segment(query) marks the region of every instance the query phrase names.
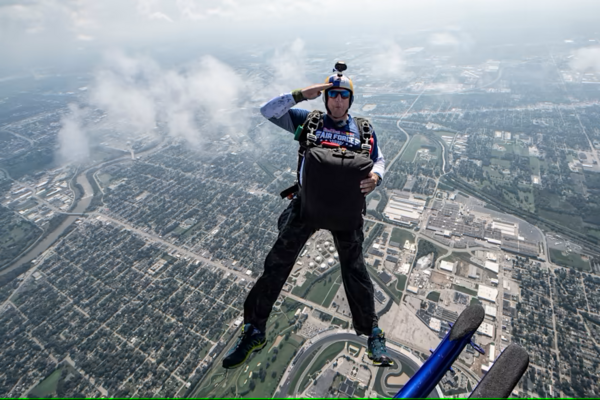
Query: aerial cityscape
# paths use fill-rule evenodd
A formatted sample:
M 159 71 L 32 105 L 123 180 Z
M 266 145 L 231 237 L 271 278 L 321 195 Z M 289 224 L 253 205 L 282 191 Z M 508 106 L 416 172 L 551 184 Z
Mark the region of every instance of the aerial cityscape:
M 487 48 L 476 57 L 450 51 L 461 31 L 409 33 L 391 44 L 375 45 L 371 38 L 356 36 L 334 49 L 296 38 L 280 46 L 240 46 L 230 52 L 206 53 L 189 62 L 163 62 L 129 51 L 116 52 L 90 69 L 80 68 L 66 72 L 53 65 L 0 79 L 0 338 L 0 397 L 278 397 L 391 398 L 422 365 L 468 305 L 480 304 L 486 315 L 475 336 L 432 393 L 431 397 L 467 397 L 506 347 L 515 342 L 529 353 L 530 366 L 511 395 L 515 397 L 594 397 L 600 394 L 600 46 L 599 32 L 528 43 L 508 43 Z M 366 357 L 367 338 L 356 335 L 341 275 L 339 257 L 331 232 L 319 230 L 303 248 L 267 323 L 267 346 L 236 370 L 223 370 L 220 362 L 235 342 L 243 320 L 244 300 L 263 270 L 263 262 L 278 235 L 277 219 L 289 203 L 278 194 L 296 180 L 298 143 L 259 113 L 260 104 L 279 94 L 325 80 L 337 60 L 344 60 L 357 91 L 349 113 L 370 119 L 387 163 L 383 183 L 366 198 L 363 253 L 375 291 L 375 308 L 396 365 L 379 369 Z M 297 106 L 308 109 L 323 109 L 321 98 Z M 389 61 L 384 67 L 372 65 L 381 58 Z

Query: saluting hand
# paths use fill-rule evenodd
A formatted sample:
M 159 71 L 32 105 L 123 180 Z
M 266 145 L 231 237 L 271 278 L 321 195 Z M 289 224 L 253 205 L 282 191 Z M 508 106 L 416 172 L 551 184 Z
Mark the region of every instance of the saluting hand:
M 331 83 L 328 83 L 324 84 L 318 84 L 312 85 L 303 89 L 302 90 L 302 94 L 306 100 L 311 100 L 316 98 L 320 95 L 321 91 L 325 90 L 329 88 L 334 85 Z
M 366 196 L 376 188 L 379 179 L 378 175 L 372 172 L 370 172 L 368 178 L 364 180 L 361 181 L 361 192 Z

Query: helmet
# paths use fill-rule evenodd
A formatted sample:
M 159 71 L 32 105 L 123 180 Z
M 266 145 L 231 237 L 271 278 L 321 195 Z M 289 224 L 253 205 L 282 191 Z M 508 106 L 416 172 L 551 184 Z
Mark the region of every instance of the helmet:
M 326 108 L 328 112 L 327 101 L 328 97 L 327 95 L 327 91 L 332 89 L 341 88 L 348 89 L 352 94 L 350 98 L 349 105 L 349 109 L 353 103 L 354 97 L 354 91 L 353 84 L 350 78 L 343 75 L 343 71 L 347 68 L 344 62 L 338 62 L 334 69 L 334 74 L 329 76 L 325 81 L 325 83 L 332 83 L 333 85 L 331 88 L 325 91 L 325 96 L 323 96 L 323 100 Z

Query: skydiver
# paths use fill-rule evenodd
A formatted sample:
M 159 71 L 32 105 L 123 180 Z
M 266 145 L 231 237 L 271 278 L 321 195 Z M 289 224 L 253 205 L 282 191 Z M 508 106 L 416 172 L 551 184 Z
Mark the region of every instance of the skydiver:
M 230 369 L 242 365 L 252 352 L 261 350 L 266 344 L 265 329 L 270 313 L 290 273 L 303 246 L 317 229 L 307 224 L 302 215 L 300 193 L 295 193 L 289 205 L 278 219 L 279 236 L 266 258 L 263 273 L 247 296 L 244 306 L 244 323 L 239 340 L 223 360 L 223 367 Z M 354 98 L 354 89 L 352 81 L 338 70 L 337 74 L 330 75 L 323 84 L 317 84 L 276 97 L 262 105 L 260 109 L 262 115 L 276 125 L 294 134 L 298 127 L 306 123 L 309 111 L 292 107 L 303 101 L 315 99 L 324 92 L 324 101 L 327 112 L 322 118 L 322 128 L 316 133 L 317 138 L 323 134 L 323 129 L 334 134 L 336 138 L 346 138 L 346 142 L 338 142 L 349 150 L 360 150 L 362 136 L 355 120 L 348 112 Z M 358 228 L 344 231 L 331 231 L 339 256 L 342 277 L 356 333 L 368 336 L 368 356 L 375 365 L 386 366 L 394 364 L 387 352 L 384 333 L 379 327 L 374 305 L 374 289 L 364 262 L 362 247 L 364 239 L 362 216 L 359 211 Z M 381 184 L 385 169 L 385 160 L 377 144 L 377 140 L 372 130 L 372 150 L 370 156 L 372 168 L 367 177 L 360 182 L 360 192 L 357 192 L 364 206 L 364 197 Z M 299 171 L 304 167 L 304 160 L 300 160 Z M 302 178 L 299 173 L 298 181 L 302 187 Z M 318 138 L 317 143 L 324 141 Z

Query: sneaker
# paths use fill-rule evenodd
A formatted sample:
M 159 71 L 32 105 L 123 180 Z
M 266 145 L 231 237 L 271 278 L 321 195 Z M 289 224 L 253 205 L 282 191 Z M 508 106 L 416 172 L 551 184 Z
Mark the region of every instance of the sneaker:
M 223 360 L 223 368 L 230 369 L 236 368 L 243 364 L 253 352 L 262 350 L 266 344 L 265 334 L 252 326 L 251 324 L 245 324 L 242 329 L 239 339 L 235 346 L 231 349 Z
M 368 358 L 372 360 L 374 365 L 379 366 L 388 366 L 395 365 L 393 361 L 389 356 L 386 349 L 385 338 L 384 332 L 378 327 L 373 328 L 371 336 L 368 339 Z

